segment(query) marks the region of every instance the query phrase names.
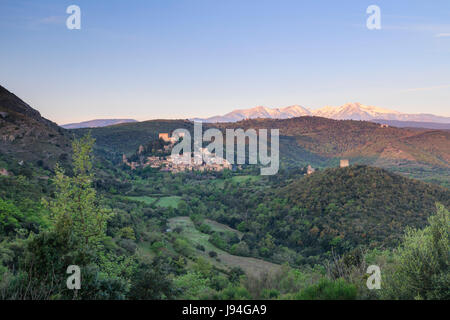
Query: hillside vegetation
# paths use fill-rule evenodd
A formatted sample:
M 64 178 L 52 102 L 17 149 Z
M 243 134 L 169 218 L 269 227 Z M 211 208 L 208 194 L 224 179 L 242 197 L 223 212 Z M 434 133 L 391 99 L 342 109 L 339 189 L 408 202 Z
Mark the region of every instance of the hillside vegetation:
M 52 168 L 57 161 L 62 162 L 67 162 L 71 151 L 70 144 L 70 137 L 66 131 L 58 126 L 54 123 L 40 116 L 39 112 L 35 110 L 16 96 L 4 88 L 0 86 L 0 152 L 6 156 L 12 157 L 18 161 L 31 161 L 41 167 Z
M 226 184 L 223 189 L 213 190 L 201 189 L 197 194 L 209 208 L 207 216 L 245 232 L 241 246 L 251 248 L 247 254 L 254 256 L 262 256 L 274 261 L 285 259 L 298 263 L 306 263 L 313 264 L 327 257 L 333 251 L 343 253 L 357 247 L 373 248 L 378 247 L 394 247 L 398 242 L 406 226 L 421 227 L 435 210 L 435 203 L 440 202 L 447 206 L 450 205 L 450 193 L 448 189 L 399 176 L 382 169 L 363 166 L 352 166 L 347 168 L 327 169 L 302 178 L 284 179 L 285 183 L 273 189 L 263 187 L 264 182 L 236 185 Z
M 236 127 L 282 127 L 280 145 L 282 165 L 275 176 L 261 176 L 256 165 L 215 172 L 188 171 L 175 174 L 150 167 L 133 169 L 121 163 L 122 153 L 133 156 L 142 144 L 147 157 L 153 152 L 151 141 L 156 141 L 158 133 L 182 127 L 192 129 L 192 123 L 184 120 L 159 120 L 94 129 L 66 131 L 45 119 L 14 95 L 4 90 L 0 94 L 0 134 L 8 137 L 0 142 L 0 299 L 377 299 L 449 299 L 449 189 L 405 177 L 409 175 L 443 184 L 448 180 L 448 134 L 438 131 L 413 131 L 381 127 L 363 122 L 330 120 L 310 117 L 285 120 L 254 120 L 237 123 Z M 378 264 L 383 270 L 383 290 L 367 290 L 367 265 Z M 74 292 L 66 287 L 68 265 L 77 265 L 81 267 L 82 289 Z M 336 168 L 340 155 L 355 153 L 351 161 L 389 167 L 391 171 L 365 165 Z M 398 148 L 415 158 L 393 157 Z M 305 164 L 313 164 L 318 170 L 307 176 Z M 374 149 L 389 145 L 388 152 L 370 154 Z
M 277 120 L 269 119 L 254 119 L 242 121 L 235 123 L 215 124 L 214 126 L 221 128 L 255 128 L 280 129 L 280 135 L 294 137 L 299 145 L 309 151 L 325 157 L 378 157 L 396 160 L 400 159 L 426 163 L 449 168 L 450 150 L 450 132 L 444 131 L 422 130 L 422 131 L 391 127 L 383 128 L 379 124 L 363 121 L 345 120 L 341 121 L 315 117 L 299 117 L 288 119 Z

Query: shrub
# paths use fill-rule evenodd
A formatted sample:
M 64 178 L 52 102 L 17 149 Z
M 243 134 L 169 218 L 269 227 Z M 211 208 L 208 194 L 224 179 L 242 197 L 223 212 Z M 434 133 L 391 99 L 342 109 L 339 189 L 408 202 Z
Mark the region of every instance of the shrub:
M 174 249 L 179 253 L 184 256 L 189 256 L 191 253 L 190 247 L 187 241 L 179 238 L 175 240 L 174 245 Z
M 319 282 L 306 288 L 302 290 L 294 296 L 294 299 L 301 300 L 352 300 L 356 298 L 357 292 L 356 287 L 352 284 L 348 283 L 344 280 L 340 279 L 333 281 L 326 278 L 322 278 Z
M 204 251 L 203 252 L 205 251 L 205 247 L 202 245 L 198 244 L 197 246 L 196 244 L 196 249 L 200 251 Z
M 450 213 L 443 205 L 437 205 L 437 213 L 429 218 L 429 226 L 422 230 L 407 229 L 404 239 L 396 253 L 396 262 L 394 266 L 386 276 L 386 288 L 383 292 L 386 298 L 399 299 L 441 299 L 446 300 L 450 299 L 450 277 L 449 273 L 450 257 L 450 242 L 449 238 L 450 220 Z

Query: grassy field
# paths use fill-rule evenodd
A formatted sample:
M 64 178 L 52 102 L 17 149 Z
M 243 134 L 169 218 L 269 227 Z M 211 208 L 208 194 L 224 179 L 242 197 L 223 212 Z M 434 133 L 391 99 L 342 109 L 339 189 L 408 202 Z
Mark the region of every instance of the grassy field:
M 126 198 L 130 200 L 143 202 L 147 205 L 149 205 L 154 204 L 158 206 L 167 208 L 170 207 L 176 208 L 181 198 L 180 196 L 167 196 L 163 197 L 147 196 L 127 196 Z
M 196 229 L 189 217 L 176 217 L 169 220 L 169 224 L 172 229 L 176 227 L 182 227 L 181 235 L 191 243 L 197 253 L 213 264 L 219 267 L 227 267 L 225 268 L 239 267 L 243 269 L 247 274 L 252 275 L 264 273 L 270 273 L 278 270 L 282 266 L 259 259 L 232 255 L 214 246 L 208 241 L 209 235 L 202 233 Z M 236 230 L 232 229 L 219 223 L 209 220 L 205 222 L 217 230 L 224 231 L 230 231 L 230 229 L 234 232 L 239 232 Z M 220 261 L 209 257 L 208 252 L 215 251 Z M 195 249 L 196 245 L 201 245 L 205 248 L 205 252 Z
M 248 182 L 246 181 L 253 182 L 258 180 L 262 177 L 259 176 L 247 175 L 241 175 L 237 176 L 234 176 L 230 178 L 224 179 L 217 179 L 210 181 L 206 183 L 210 183 L 216 187 L 221 188 L 223 188 L 226 181 L 236 184 L 243 183 Z
M 155 204 L 158 206 L 164 207 L 166 208 L 171 207 L 175 208 L 177 207 L 179 202 L 181 199 L 181 197 L 179 196 L 166 196 L 168 197 L 163 197 L 159 199 L 159 201 Z
M 237 183 L 241 183 L 246 181 L 250 181 L 252 182 L 256 181 L 260 179 L 260 176 L 244 175 L 242 176 L 233 176 L 231 179 L 232 182 Z
M 240 240 L 243 236 L 243 233 L 228 226 L 220 223 L 213 220 L 207 219 L 206 220 L 205 218 L 204 223 L 210 226 L 213 231 L 221 232 L 225 232 L 226 231 L 236 233 Z

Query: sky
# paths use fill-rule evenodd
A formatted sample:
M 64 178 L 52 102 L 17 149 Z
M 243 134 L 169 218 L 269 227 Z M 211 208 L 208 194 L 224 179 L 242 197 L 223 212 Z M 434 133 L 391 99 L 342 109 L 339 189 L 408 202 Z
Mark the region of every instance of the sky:
M 204 117 L 227 113 L 235 109 L 258 106 L 283 107 L 296 104 L 315 109 L 328 105 L 338 106 L 352 101 L 407 113 L 431 113 L 450 117 L 450 0 L 421 1 L 411 0 L 382 1 L 348 0 L 337 1 L 261 0 L 0 0 L 0 84 L 20 97 L 47 118 L 61 124 L 99 118 L 131 118 L 139 120 L 174 118 Z M 81 10 L 81 30 L 69 30 L 66 26 L 68 5 L 78 5 Z M 378 5 L 381 13 L 381 30 L 369 30 L 366 26 L 368 5 Z

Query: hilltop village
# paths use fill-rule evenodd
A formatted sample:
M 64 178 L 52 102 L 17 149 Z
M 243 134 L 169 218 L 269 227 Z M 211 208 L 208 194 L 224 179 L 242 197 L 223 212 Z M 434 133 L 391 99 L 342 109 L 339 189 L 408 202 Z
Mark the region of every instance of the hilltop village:
M 233 167 L 227 160 L 212 153 L 206 148 L 199 148 L 199 152 L 192 152 L 188 161 L 180 161 L 179 159 L 172 157 L 171 152 L 173 147 L 180 139 L 184 137 L 182 133 L 174 135 L 170 137 L 168 133 L 159 133 L 158 140 L 146 146 L 140 145 L 137 153 L 129 158 L 124 153 L 122 157 L 122 163 L 132 169 L 151 167 L 162 171 L 175 173 L 189 171 L 214 171 L 218 172 L 227 169 L 231 170 Z M 340 167 L 344 168 L 349 166 L 349 159 L 340 159 Z M 308 164 L 305 175 L 312 174 L 317 170 Z
M 158 168 L 162 171 L 165 171 L 175 173 L 187 171 L 221 171 L 225 169 L 232 169 L 232 165 L 227 160 L 212 153 L 206 148 L 199 148 L 199 151 L 191 153 L 188 161 L 181 161 L 170 154 L 173 147 L 184 135 L 182 134 L 174 135 L 170 138 L 168 133 L 159 133 L 159 140 L 155 143 L 151 144 L 146 148 L 141 145 L 136 155 L 129 159 L 123 154 L 122 162 L 133 170 L 134 170 L 140 167 L 143 168 L 149 167 L 154 168 Z M 204 160 L 208 158 L 208 162 Z

